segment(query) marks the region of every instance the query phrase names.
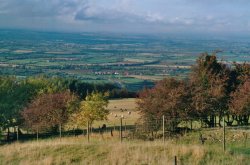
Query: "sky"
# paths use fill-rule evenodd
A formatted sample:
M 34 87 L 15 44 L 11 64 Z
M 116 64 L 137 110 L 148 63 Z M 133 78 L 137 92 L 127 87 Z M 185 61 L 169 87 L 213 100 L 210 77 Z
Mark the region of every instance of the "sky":
M 86 32 L 114 32 L 153 33 L 204 33 L 221 34 L 225 33 L 232 34 L 246 34 L 250 33 L 250 0 L 0 0 L 0 28 L 48 30 L 53 31 Z

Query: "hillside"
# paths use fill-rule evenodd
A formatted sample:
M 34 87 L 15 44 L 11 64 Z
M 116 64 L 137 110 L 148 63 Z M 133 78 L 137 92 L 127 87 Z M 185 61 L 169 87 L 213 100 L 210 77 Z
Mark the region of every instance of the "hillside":
M 33 141 L 22 143 L 16 143 L 9 145 L 2 146 L 0 150 L 0 160 L 1 164 L 34 164 L 38 165 L 59 164 L 123 164 L 153 164 L 157 165 L 164 164 L 174 164 L 174 158 L 176 155 L 178 164 L 214 164 L 212 165 L 221 164 L 237 164 L 246 165 L 249 163 L 250 159 L 249 155 L 250 153 L 249 149 L 234 151 L 228 151 L 224 153 L 221 146 L 217 143 L 206 145 L 194 144 L 194 139 L 191 144 L 184 144 L 174 140 L 165 142 L 157 141 L 150 142 L 140 141 L 126 141 L 122 143 L 115 139 L 111 139 L 107 136 L 102 137 L 93 137 L 91 142 L 88 144 L 86 137 L 78 136 L 80 137 L 71 137 L 60 139 L 53 139 L 38 141 L 40 142 Z

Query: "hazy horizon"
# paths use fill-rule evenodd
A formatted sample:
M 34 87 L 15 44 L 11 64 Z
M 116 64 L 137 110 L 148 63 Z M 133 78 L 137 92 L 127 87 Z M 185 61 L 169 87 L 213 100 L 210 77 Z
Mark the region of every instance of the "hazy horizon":
M 250 14 L 249 10 L 250 5 L 250 1 L 244 0 L 233 1 L 227 0 L 212 0 L 208 1 L 188 0 L 145 0 L 143 1 L 129 0 L 53 0 L 49 1 L 39 0 L 0 0 L 0 29 L 20 29 L 44 31 L 63 32 L 86 32 L 127 33 L 156 34 L 189 35 L 187 34 L 198 35 L 202 35 L 241 36 L 248 35 L 250 31 Z
M 167 39 L 165 38 L 174 39 L 189 39 L 198 40 L 222 40 L 233 39 L 237 41 L 240 40 L 245 40 L 250 41 L 250 34 L 244 34 L 222 33 L 194 33 L 196 32 L 190 33 L 180 33 L 160 32 L 151 33 L 147 32 L 121 32 L 101 31 L 74 31 L 62 30 L 44 29 L 40 29 L 20 28 L 1 28 L 0 26 L 0 31 L 11 31 L 28 32 L 49 33 L 71 34 L 80 34 L 78 35 L 85 34 L 100 34 L 104 36 L 110 36 L 123 38 L 121 37 L 139 37 L 137 36 L 151 37 L 161 39 Z

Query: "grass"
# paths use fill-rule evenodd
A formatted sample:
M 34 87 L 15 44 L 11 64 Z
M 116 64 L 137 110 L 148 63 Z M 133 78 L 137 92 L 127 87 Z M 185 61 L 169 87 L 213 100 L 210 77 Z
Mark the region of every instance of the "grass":
M 126 109 L 134 111 L 136 108 L 136 99 L 132 98 L 127 98 L 129 99 L 120 99 L 110 100 L 109 102 L 108 109 L 110 109 L 112 111 L 116 110 L 120 108 Z
M 96 127 L 101 126 L 105 123 L 108 127 L 119 126 L 120 122 L 120 117 L 123 116 L 124 118 L 123 120 L 125 125 L 126 122 L 126 125 L 134 125 L 137 120 L 140 116 L 139 112 L 136 109 L 136 99 L 132 98 L 128 98 L 130 99 L 122 99 L 110 100 L 109 103 L 108 108 L 110 111 L 110 113 L 107 121 L 101 121 L 95 122 L 93 126 Z M 131 112 L 131 114 L 128 113 Z
M 122 143 L 119 142 L 118 138 L 111 139 L 107 134 L 102 137 L 98 136 L 91 136 L 91 142 L 88 143 L 86 137 L 82 136 L 76 137 L 70 137 L 59 139 L 50 139 L 38 141 L 39 142 L 34 141 L 22 143 L 17 143 L 1 146 L 0 151 L 0 160 L 1 164 L 26 164 L 46 165 L 53 164 L 106 164 L 117 165 L 138 164 L 143 165 L 148 164 L 152 165 L 173 164 L 174 156 L 177 156 L 178 164 L 190 164 L 194 165 L 205 164 L 238 164 L 247 165 L 250 160 L 249 154 L 243 154 L 237 151 L 233 152 L 229 151 L 224 153 L 221 146 L 216 143 L 207 145 L 203 145 L 196 143 L 185 144 L 183 143 L 178 143 L 177 141 L 169 140 L 164 143 L 160 141 L 147 142 L 143 141 L 135 140 L 130 141 L 126 140 Z
M 118 99 L 116 100 L 111 100 L 108 108 L 111 112 L 106 123 L 108 127 L 115 125 L 118 127 L 113 133 L 113 137 L 111 137 L 110 132 L 107 132 L 102 135 L 97 133 L 90 136 L 90 142 L 87 142 L 87 137 L 82 135 L 75 137 L 65 137 L 60 140 L 59 138 L 53 138 L 36 141 L 37 140 L 16 143 L 0 146 L 0 164 L 7 164 L 14 165 L 21 164 L 25 165 L 34 164 L 38 165 L 63 164 L 89 164 L 132 165 L 149 165 L 173 164 L 175 155 L 179 164 L 205 165 L 203 164 L 214 165 L 221 164 L 232 165 L 236 164 L 245 165 L 249 164 L 250 160 L 250 149 L 249 130 L 240 130 L 226 129 L 226 147 L 227 151 L 223 153 L 222 140 L 222 128 L 208 129 L 196 129 L 196 131 L 188 132 L 181 136 L 166 140 L 164 144 L 161 139 L 153 141 L 146 141 L 128 138 L 129 131 L 123 131 L 124 140 L 121 144 L 119 140 L 119 125 L 120 120 L 119 116 L 124 115 L 125 117 L 124 121 L 128 125 L 133 125 L 140 116 L 136 109 L 136 99 Z M 207 139 L 204 145 L 200 143 L 199 138 L 200 134 Z M 93 127 L 101 126 L 102 122 L 96 122 Z M 198 125 L 200 123 L 193 123 L 193 126 Z M 128 111 L 132 111 L 131 115 L 128 115 Z M 127 111 L 120 111 L 121 109 L 127 109 Z M 118 117 L 114 117 L 115 113 Z
M 143 80 L 148 80 L 157 81 L 162 80 L 163 77 L 162 76 L 158 76 L 152 75 L 154 76 L 148 75 L 130 75 L 126 77 L 130 77 Z

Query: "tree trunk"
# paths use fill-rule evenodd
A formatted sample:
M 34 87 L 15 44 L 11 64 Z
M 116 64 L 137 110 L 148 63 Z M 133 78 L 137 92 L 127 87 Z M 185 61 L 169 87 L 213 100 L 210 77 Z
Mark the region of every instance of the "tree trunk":
M 217 124 L 216 121 L 217 116 L 215 114 L 214 117 L 214 126 L 215 128 Z
M 10 130 L 8 126 L 7 131 L 7 140 L 9 143 L 10 139 Z
M 232 126 L 233 120 L 234 122 L 234 117 L 232 115 L 232 120 L 230 120 L 230 115 L 226 115 L 225 120 L 225 121 L 227 125 L 228 126 Z
M 243 119 L 243 124 L 246 125 L 248 125 L 249 117 L 249 115 L 244 115 L 242 121 Z
M 214 127 L 214 119 L 215 115 L 211 115 L 210 118 L 210 123 L 209 121 L 210 127 Z
M 219 127 L 222 127 L 221 123 L 222 119 L 222 115 L 219 115 L 219 119 L 218 123 Z
M 39 137 L 39 132 L 37 128 L 36 132 L 37 142 Z
M 240 115 L 238 116 L 236 116 L 235 119 L 237 121 L 237 125 L 240 126 L 242 125 L 242 116 Z
M 59 129 L 60 139 L 61 141 L 62 135 L 62 126 L 63 125 L 59 124 Z

